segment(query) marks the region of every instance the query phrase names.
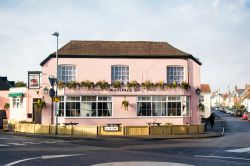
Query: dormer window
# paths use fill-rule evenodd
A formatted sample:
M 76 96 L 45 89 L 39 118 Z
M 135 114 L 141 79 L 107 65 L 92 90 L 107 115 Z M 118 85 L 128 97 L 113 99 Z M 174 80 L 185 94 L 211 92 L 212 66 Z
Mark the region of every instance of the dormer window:
M 120 82 L 126 84 L 128 81 L 129 83 L 129 66 L 119 65 L 114 65 L 112 66 L 111 67 L 111 83 L 113 83 L 118 80 L 118 81 L 122 81 Z

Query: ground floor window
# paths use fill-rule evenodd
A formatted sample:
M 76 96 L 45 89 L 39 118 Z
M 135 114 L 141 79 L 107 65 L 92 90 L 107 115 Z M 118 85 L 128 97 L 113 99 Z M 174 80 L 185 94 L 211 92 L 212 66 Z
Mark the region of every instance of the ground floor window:
M 189 116 L 189 103 L 190 97 L 188 96 L 139 96 L 137 100 L 137 115 L 140 116 Z
M 21 97 L 22 98 L 18 97 L 15 97 L 12 99 L 13 103 L 13 108 L 22 108 L 23 106 L 23 98 Z
M 64 97 L 60 97 L 64 99 L 60 101 L 59 106 L 59 116 L 74 117 L 107 117 L 112 116 L 112 104 L 111 97 L 107 96 L 77 96 L 79 97 L 73 96 L 66 96 Z

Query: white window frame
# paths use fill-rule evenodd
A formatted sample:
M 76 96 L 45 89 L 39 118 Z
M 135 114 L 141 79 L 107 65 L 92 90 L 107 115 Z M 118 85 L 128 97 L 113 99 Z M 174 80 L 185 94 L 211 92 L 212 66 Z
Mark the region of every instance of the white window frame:
M 122 82 L 124 84 L 128 84 L 126 83 L 130 81 L 130 67 L 127 65 L 112 65 L 111 68 L 111 83 L 113 83 L 118 80 Z M 128 75 L 123 77 L 127 77 L 127 80 L 122 80 L 123 75 L 120 73 L 117 74 L 119 75 L 112 74 L 113 68 L 120 68 L 118 67 L 123 68 L 128 68 Z M 118 77 L 122 77 L 119 79 L 114 79 L 112 78 L 116 76 Z
M 23 98 L 21 97 L 13 97 L 12 100 L 13 106 L 11 107 L 16 108 L 22 108 L 23 106 Z
M 167 84 L 171 84 L 175 81 L 178 83 L 176 84 L 181 84 L 184 80 L 185 82 L 185 67 L 180 65 L 168 65 L 166 68 L 166 80 Z M 168 79 L 169 75 L 168 74 L 168 68 L 170 67 L 175 68 L 180 67 L 178 68 L 183 68 L 183 79 L 181 82 L 177 82 L 174 78 L 171 83 Z M 172 75 L 175 76 L 181 76 L 179 75 Z
M 106 96 L 100 95 L 102 96 L 95 96 L 87 95 L 85 96 L 63 96 L 64 98 L 64 102 L 63 100 L 64 106 L 64 116 L 60 116 L 59 118 L 112 118 L 113 116 L 113 100 L 112 96 Z M 82 107 L 82 103 L 84 103 L 85 102 L 96 102 L 96 116 L 81 116 L 81 112 L 83 108 Z M 80 116 L 66 116 L 66 103 L 69 102 L 80 102 Z M 108 116 L 98 116 L 98 103 L 100 102 L 104 102 L 111 103 L 111 110 L 110 114 L 112 115 Z M 94 101 L 85 101 L 84 102 L 83 97 L 87 97 L 89 96 L 94 97 L 97 99 Z M 79 97 L 79 100 L 68 100 L 66 99 L 70 97 Z M 98 99 L 102 97 L 107 97 L 110 99 L 106 100 L 99 100 L 101 99 Z M 58 103 L 58 107 L 59 109 L 59 105 Z
M 190 96 L 164 96 L 158 95 L 160 96 L 137 96 L 137 100 L 136 102 L 137 106 L 136 109 L 137 113 L 137 117 L 143 117 L 141 118 L 146 117 L 189 117 L 190 115 Z M 168 116 L 168 102 L 181 102 L 181 115 L 179 116 Z M 152 115 L 153 113 L 153 102 L 162 102 L 160 103 L 165 102 L 166 114 L 165 116 L 156 116 Z M 140 102 L 150 102 L 151 104 L 151 116 L 139 116 L 138 111 L 140 110 L 138 110 L 139 105 L 138 103 Z M 164 97 L 166 98 L 165 101 L 154 101 L 153 98 L 154 97 Z M 140 97 L 150 97 L 150 100 L 139 100 Z M 180 97 L 180 99 L 176 100 L 169 100 L 169 97 Z M 185 111 L 189 113 L 187 114 L 189 115 L 184 115 L 183 112 L 184 112 L 183 107 L 185 104 Z M 189 103 L 188 107 L 187 106 L 187 102 Z M 187 110 L 188 108 L 188 111 Z
M 72 64 L 62 64 L 58 65 L 58 80 L 63 82 L 66 83 L 68 82 L 77 80 L 77 69 L 76 65 Z M 62 75 L 62 71 L 63 71 L 61 67 L 71 67 L 75 69 L 75 72 L 73 76 L 73 74 L 71 75 L 68 74 Z M 71 79 L 67 79 L 63 80 L 63 77 L 67 78 L 65 77 L 70 78 L 71 76 Z M 71 72 L 72 74 L 73 69 Z M 67 71 L 69 71 L 68 69 Z M 66 72 L 65 70 L 64 72 Z

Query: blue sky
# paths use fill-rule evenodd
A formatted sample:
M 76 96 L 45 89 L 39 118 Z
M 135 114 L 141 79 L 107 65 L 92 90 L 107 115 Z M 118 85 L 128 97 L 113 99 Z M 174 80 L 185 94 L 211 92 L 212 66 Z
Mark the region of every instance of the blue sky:
M 0 1 L 0 76 L 8 76 L 10 80 L 22 80 L 27 82 L 27 71 L 37 70 L 41 70 L 39 65 L 42 60 L 55 50 L 56 46 L 56 40 L 51 34 L 56 31 L 60 32 L 59 46 L 62 46 L 71 40 L 138 40 L 165 41 L 182 50 L 192 54 L 201 60 L 203 64 L 201 68 L 201 78 L 203 83 L 209 83 L 213 90 L 222 89 L 227 89 L 228 85 L 232 88 L 236 85 L 243 87 L 246 83 L 250 83 L 250 13 L 250 0 L 244 0 L 167 0 L 79 0 L 25 0 L 21 1 L 17 0 Z

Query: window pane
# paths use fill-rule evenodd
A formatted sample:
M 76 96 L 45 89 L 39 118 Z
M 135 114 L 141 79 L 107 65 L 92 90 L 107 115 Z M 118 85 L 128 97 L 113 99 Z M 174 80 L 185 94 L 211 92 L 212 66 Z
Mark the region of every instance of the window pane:
M 76 75 L 76 71 L 75 73 L 76 67 L 73 65 L 59 65 L 58 68 L 58 79 L 63 82 L 75 81 Z
M 184 78 L 184 69 L 183 67 L 173 66 L 168 66 L 167 69 L 167 83 L 172 84 L 175 80 L 177 84 L 181 84 L 183 82 Z
M 138 110 L 137 109 L 138 116 L 152 116 L 151 105 L 151 103 L 149 102 L 140 102 L 139 104 L 138 102 L 138 106 L 137 108 Z
M 80 115 L 80 102 L 66 102 L 66 116 L 73 117 L 79 117 Z
M 128 80 L 129 78 L 129 67 L 127 66 L 111 66 L 111 83 L 113 83 L 118 80 L 125 84 L 130 80 Z

